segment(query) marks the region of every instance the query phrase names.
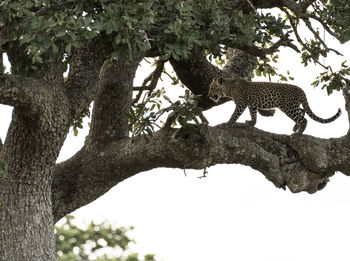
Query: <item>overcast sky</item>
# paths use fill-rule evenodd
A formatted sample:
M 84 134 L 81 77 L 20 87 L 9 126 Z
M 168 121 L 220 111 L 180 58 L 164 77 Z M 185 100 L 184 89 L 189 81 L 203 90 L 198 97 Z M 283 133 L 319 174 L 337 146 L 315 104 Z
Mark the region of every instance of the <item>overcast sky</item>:
M 187 170 L 187 177 L 181 169 L 157 169 L 139 174 L 119 184 L 98 200 L 74 212 L 80 223 L 88 222 L 92 219 L 98 221 L 107 220 L 111 223 L 136 227 L 131 235 L 137 242 L 135 250 L 141 253 L 155 253 L 160 261 L 195 261 L 232 260 L 247 261 L 266 260 L 271 261 L 308 260 L 327 261 L 331 260 L 344 261 L 350 258 L 348 243 L 350 238 L 350 179 L 340 173 L 336 174 L 322 191 L 312 195 L 305 193 L 293 194 L 289 191 L 278 189 L 261 174 L 249 167 L 238 165 L 217 165 L 208 169 L 208 177 L 204 179 L 196 178 L 202 175 L 201 171 Z M 282 50 L 281 55 L 281 72 L 289 70 L 295 78 L 295 83 L 305 90 L 311 108 L 318 116 L 326 118 L 335 114 L 340 106 L 344 112 L 340 118 L 330 124 L 320 124 L 307 117 L 308 123 L 305 134 L 326 138 L 339 137 L 345 134 L 348 128 L 343 98 L 339 92 L 327 97 L 325 91 L 313 88 L 310 84 L 320 69 L 303 67 L 293 51 Z M 295 123 L 278 110 L 273 118 L 258 117 L 256 127 L 270 132 L 290 134 Z M 62 150 L 59 160 L 63 160 L 71 156 L 82 146 L 88 130 L 86 126 L 75 138 L 71 132 Z M 211 125 L 227 121 L 236 106 L 231 102 L 215 108 L 205 113 Z M 0 136 L 4 141 L 11 116 L 11 107 L 0 106 Z M 335 65 L 341 61 L 350 57 L 349 46 L 339 48 L 346 57 L 337 60 L 333 55 L 324 61 L 329 65 Z M 145 65 L 140 67 L 136 81 L 141 82 L 149 72 Z M 242 122 L 249 118 L 248 109 L 237 121 Z M 164 86 L 170 86 L 169 82 L 164 82 Z

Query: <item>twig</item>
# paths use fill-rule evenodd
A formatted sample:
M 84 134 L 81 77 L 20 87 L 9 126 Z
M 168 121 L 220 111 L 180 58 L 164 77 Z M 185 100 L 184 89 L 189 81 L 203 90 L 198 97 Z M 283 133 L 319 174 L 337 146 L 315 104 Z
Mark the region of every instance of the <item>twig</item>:
M 309 20 L 307 19 L 303 19 L 303 20 L 308 28 L 315 36 L 320 42 L 324 47 L 327 52 L 330 51 L 332 51 L 338 55 L 343 56 L 341 53 L 333 49 L 329 48 L 328 47 L 325 43 L 321 38 L 318 33 L 314 30 Z
M 172 76 L 166 71 L 162 72 L 169 77 L 174 83 L 178 83 L 179 81 L 179 80 Z
M 135 86 L 134 88 L 133 86 L 133 91 L 141 91 L 150 90 L 150 87 L 148 86 Z
M 198 177 L 199 179 L 206 178 L 207 178 L 208 171 L 205 169 L 207 168 L 206 166 L 203 170 L 203 175 Z
M 259 57 L 263 59 L 265 58 L 267 54 L 272 54 L 277 51 L 279 47 L 284 46 L 289 47 L 298 53 L 300 53 L 300 51 L 297 46 L 296 46 L 291 42 L 294 40 L 289 39 L 289 35 L 292 31 L 289 31 L 269 48 L 260 48 L 256 46 L 249 46 L 251 47 L 246 46 L 242 46 L 240 49 L 252 55 Z
M 315 20 L 320 23 L 325 30 L 332 36 L 336 38 L 338 37 L 337 34 L 332 31 L 326 23 L 324 23 L 324 22 L 321 18 L 316 16 L 317 15 L 312 14 L 308 14 L 309 17 Z
M 148 90 L 150 95 L 155 88 L 156 88 L 157 84 L 162 72 L 164 67 L 165 61 L 161 60 L 159 60 L 155 63 L 157 63 L 155 70 L 147 77 L 145 78 L 141 87 L 134 87 L 133 89 L 137 90 L 139 91 L 137 95 L 133 101 L 133 104 L 136 104 L 139 100 L 141 96 L 143 91 Z M 150 82 L 150 83 L 148 86 L 147 83 Z
M 310 53 L 312 53 L 312 51 L 302 40 L 298 32 L 297 25 L 293 22 L 293 18 L 285 8 L 282 8 L 283 12 L 284 11 L 288 18 L 293 29 L 293 30 L 298 42 Z M 320 61 L 314 60 L 314 62 L 318 64 L 325 69 L 329 69 L 329 66 L 326 66 L 319 62 Z
M 256 13 L 258 13 L 257 10 L 251 1 L 252 0 L 247 0 L 247 1 L 252 8 L 255 12 Z

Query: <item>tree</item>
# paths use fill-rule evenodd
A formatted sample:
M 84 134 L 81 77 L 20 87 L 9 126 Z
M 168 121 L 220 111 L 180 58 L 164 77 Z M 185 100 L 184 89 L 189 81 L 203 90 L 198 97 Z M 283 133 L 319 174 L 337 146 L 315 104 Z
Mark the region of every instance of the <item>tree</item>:
M 95 260 L 102 261 L 140 261 L 138 254 L 134 253 L 125 254 L 133 240 L 128 237 L 127 233 L 134 228 L 130 227 L 116 227 L 106 223 L 96 224 L 92 221 L 86 229 L 82 229 L 74 224 L 74 216 L 67 215 L 63 224 L 55 227 L 56 244 L 58 253 L 58 260 L 63 261 Z M 144 261 L 155 261 L 154 255 L 150 254 L 144 256 Z M 114 256 L 112 257 L 107 255 L 108 252 Z M 115 254 L 119 252 L 119 256 Z
M 213 78 L 221 76 L 251 78 L 253 74 L 277 76 L 286 81 L 288 75 L 279 74 L 274 65 L 280 47 L 291 48 L 301 54 L 301 64 L 319 63 L 326 71 L 315 80 L 314 85 L 321 85 L 330 93 L 336 90 L 343 91 L 346 102 L 346 111 L 350 110 L 350 81 L 345 78 L 350 72 L 345 62 L 339 71 L 321 64 L 320 59 L 330 53 L 341 54 L 338 50 L 330 48 L 320 35 L 318 26 L 344 44 L 350 37 L 348 13 L 350 6 L 347 0 L 221 0 L 176 1 L 154 0 L 92 1 L 4 0 L 0 3 L 0 51 L 7 55 L 11 64 L 11 73 L 5 73 L 2 63 L 0 73 L 0 103 L 14 107 L 13 118 L 5 141 L 0 143 L 0 260 L 57 260 L 55 250 L 54 223 L 72 211 L 96 199 L 118 183 L 142 171 L 160 167 L 203 169 L 219 163 L 238 163 L 247 165 L 259 171 L 279 188 L 288 188 L 293 192 L 307 191 L 312 194 L 324 187 L 335 171 L 350 175 L 349 157 L 350 143 L 348 134 L 339 138 L 326 140 L 306 135 L 292 136 L 269 133 L 241 124 L 209 127 L 200 112 L 215 106 L 207 96 L 209 85 Z M 71 158 L 61 163 L 55 162 L 71 125 L 76 132 L 93 101 L 91 128 L 83 148 Z M 170 63 L 176 74 L 175 83 L 180 81 L 188 91 L 179 101 L 171 101 L 163 91 L 156 88 L 159 79 L 164 72 L 164 63 Z M 143 58 L 155 58 L 155 69 L 140 87 L 132 85 L 135 73 Z M 300 35 L 301 24 L 308 28 L 308 39 Z M 221 68 L 212 64 L 213 59 L 225 66 Z M 167 108 L 160 103 L 166 99 L 170 104 Z M 161 117 L 168 115 L 164 125 L 160 121 Z M 265 117 L 272 114 L 261 110 Z M 227 60 L 223 63 L 224 54 Z

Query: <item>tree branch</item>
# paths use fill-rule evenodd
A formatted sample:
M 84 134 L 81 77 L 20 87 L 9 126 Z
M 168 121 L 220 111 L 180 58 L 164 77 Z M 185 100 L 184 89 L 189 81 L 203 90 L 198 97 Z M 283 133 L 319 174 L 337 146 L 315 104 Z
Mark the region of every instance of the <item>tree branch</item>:
M 291 32 L 290 30 L 285 36 L 280 38 L 279 40 L 270 47 L 268 48 L 261 48 L 254 46 L 241 46 L 240 49 L 250 54 L 251 55 L 256 56 L 261 58 L 265 58 L 267 54 L 272 54 L 279 50 L 277 49 L 282 46 L 288 47 L 292 49 L 298 53 L 300 53 L 300 51 L 297 46 L 296 46 L 291 42 L 294 40 L 289 39 L 289 35 Z
M 232 78 L 244 78 L 248 80 L 252 79 L 251 78 L 251 75 L 255 68 L 257 63 L 257 58 L 243 51 L 242 50 L 229 48 L 226 54 L 227 61 L 223 69 L 223 72 L 228 75 Z
M 304 0 L 304 1 L 300 3 L 300 7 L 302 12 L 305 13 L 308 7 L 313 4 L 316 0 Z
M 345 82 L 345 85 L 343 89 L 342 89 L 344 100 L 345 98 L 345 108 L 347 112 L 348 116 L 348 121 L 350 124 L 350 80 L 344 78 Z M 348 135 L 350 135 L 350 128 L 349 126 Z
M 155 63 L 157 64 L 155 69 L 149 76 L 144 79 L 142 86 L 138 89 L 136 89 L 139 92 L 133 101 L 133 104 L 137 103 L 139 100 L 143 92 L 143 91 L 148 90 L 150 95 L 156 87 L 159 79 L 161 76 L 164 67 L 165 61 L 161 60 L 159 60 Z M 147 83 L 150 82 L 150 83 L 148 86 Z M 133 90 L 135 90 L 135 88 L 134 86 Z
M 71 58 L 69 75 L 65 85 L 66 87 L 71 106 L 71 111 L 73 119 L 78 118 L 81 114 L 87 110 L 89 105 L 92 101 L 98 89 L 99 75 L 100 70 L 110 51 L 110 47 L 104 46 L 106 45 L 101 46 L 100 41 L 94 40 L 83 46 L 74 50 Z
M 0 75 L 1 77 L 4 73 L 4 68 L 5 70 L 4 66 L 3 59 L 3 54 L 0 46 Z
M 321 139 L 306 135 L 296 136 L 279 135 L 266 132 L 238 123 L 233 125 L 225 124 L 214 127 L 210 127 L 206 125 L 194 126 L 194 129 L 170 129 L 157 131 L 148 143 L 142 139 L 135 140 L 125 139 L 119 140 L 98 150 L 89 150 L 85 148 L 79 152 L 71 159 L 57 165 L 52 186 L 54 215 L 56 221 L 70 212 L 96 199 L 118 183 L 140 172 L 159 167 L 200 169 L 222 163 L 231 164 L 236 163 L 250 166 L 260 172 L 270 181 L 280 188 L 288 187 L 292 192 L 306 191 L 310 193 L 314 193 L 325 186 L 329 178 L 338 170 L 350 176 L 350 163 L 347 157 L 350 153 L 350 146 L 349 137 L 345 136 L 337 139 Z
M 199 106 L 205 110 L 212 107 L 216 104 L 207 97 L 209 86 L 213 79 L 224 75 L 225 73 L 207 61 L 206 57 L 202 54 L 194 53 L 188 60 L 184 60 L 176 61 L 173 59 L 170 60 L 171 65 L 179 78 L 184 85 L 188 88 L 196 95 L 201 95 L 199 101 Z M 229 77 L 229 75 L 226 76 Z
M 39 108 L 39 104 L 42 103 L 43 96 L 45 95 L 40 88 L 37 80 L 31 78 L 27 78 L 20 76 L 9 74 L 0 75 L 0 103 L 3 104 L 25 109 L 29 112 L 37 112 Z
M 199 102 L 199 106 L 206 110 L 216 105 L 212 100 L 207 97 L 207 94 L 209 90 L 209 86 L 213 79 L 214 78 L 222 77 L 237 78 L 243 78 L 250 79 L 252 73 L 256 64 L 256 57 L 250 55 L 243 51 L 236 49 L 228 49 L 227 56 L 227 62 L 223 70 L 221 70 L 209 62 L 204 54 L 195 53 L 187 60 L 176 61 L 171 58 L 170 62 L 174 70 L 182 83 L 196 95 L 201 95 Z
M 133 81 L 138 66 L 143 57 L 142 55 L 134 56 L 133 61 L 128 61 L 123 57 L 119 57 L 115 64 L 113 64 L 106 62 L 101 69 L 100 76 L 100 84 L 99 89 L 95 97 L 92 118 L 90 135 L 89 136 L 89 142 L 95 145 L 100 146 L 121 138 L 124 138 L 128 136 L 128 115 L 131 105 Z
M 312 26 L 310 21 L 308 20 L 310 19 L 303 19 L 303 20 L 305 23 L 307 27 L 313 34 L 325 49 L 326 52 L 331 51 L 337 54 L 337 55 L 341 55 L 342 57 L 342 54 L 336 50 L 328 47 L 325 42 L 324 42 L 320 36 L 314 29 Z

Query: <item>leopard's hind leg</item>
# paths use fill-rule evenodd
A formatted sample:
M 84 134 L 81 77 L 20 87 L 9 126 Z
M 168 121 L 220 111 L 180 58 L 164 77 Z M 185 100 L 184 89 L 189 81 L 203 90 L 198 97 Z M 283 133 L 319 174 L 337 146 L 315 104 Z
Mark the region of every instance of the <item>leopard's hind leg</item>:
M 250 113 L 251 119 L 250 121 L 246 121 L 246 123 L 252 126 L 255 126 L 257 119 L 257 108 L 253 108 L 249 107 L 249 111 Z
M 290 118 L 295 122 L 295 124 L 292 131 L 298 134 L 302 134 L 304 131 L 307 125 L 307 121 L 304 116 L 305 116 L 305 110 L 300 108 L 296 106 L 292 106 L 290 107 L 284 108 L 280 108 L 282 112 L 283 112 Z
M 307 124 L 307 120 L 303 117 L 305 117 L 305 110 L 301 108 L 298 109 L 301 111 L 302 111 L 302 116 L 303 120 L 300 123 L 296 122 L 293 128 L 293 132 L 296 133 L 303 133 L 303 132 L 305 129 Z

